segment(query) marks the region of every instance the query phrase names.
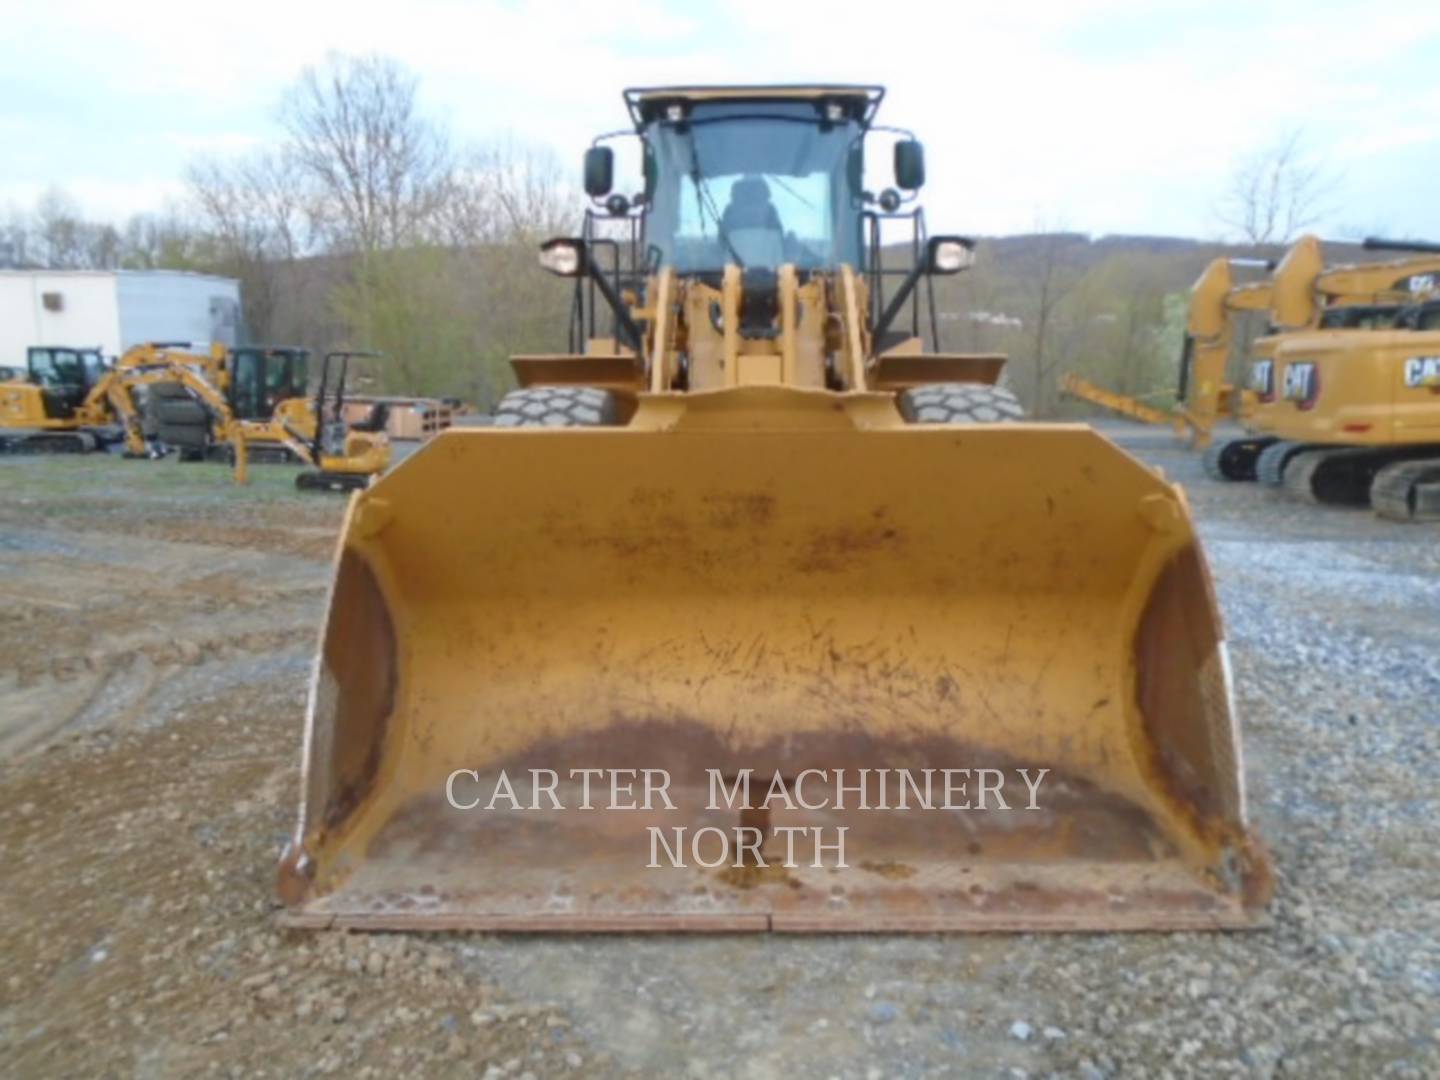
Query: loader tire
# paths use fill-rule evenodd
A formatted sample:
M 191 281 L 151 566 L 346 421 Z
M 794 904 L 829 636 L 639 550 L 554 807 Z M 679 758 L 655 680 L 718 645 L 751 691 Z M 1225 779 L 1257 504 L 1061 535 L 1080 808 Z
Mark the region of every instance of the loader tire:
M 596 388 L 595 387 L 534 387 L 509 392 L 501 400 L 494 410 L 494 427 L 544 427 L 611 426 L 620 423 L 618 404 L 613 393 Z
M 930 385 L 904 391 L 899 395 L 898 404 L 902 416 L 910 423 L 939 423 L 948 424 L 1013 422 L 1023 420 L 1024 414 L 1021 404 L 1011 391 L 997 386 L 959 383 Z

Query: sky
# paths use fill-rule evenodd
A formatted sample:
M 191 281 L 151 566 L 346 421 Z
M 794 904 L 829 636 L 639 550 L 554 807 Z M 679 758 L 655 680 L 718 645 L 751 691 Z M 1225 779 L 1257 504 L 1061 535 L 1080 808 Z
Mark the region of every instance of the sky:
M 419 76 L 422 106 L 461 140 L 516 139 L 549 147 L 578 173 L 580 154 L 594 134 L 627 126 L 619 94 L 625 86 L 750 82 L 879 82 L 889 89 L 879 120 L 913 129 L 926 145 L 929 182 L 923 196 L 932 231 L 995 235 L 1055 227 L 1092 234 L 1137 233 L 1217 238 L 1227 234 L 1216 208 L 1238 161 L 1298 131 L 1307 154 L 1333 181 L 1319 233 L 1337 239 L 1368 233 L 1440 239 L 1440 9 L 1415 3 L 1165 2 L 1158 0 L 1026 0 L 1022 3 L 739 0 L 706 4 L 635 0 L 619 4 L 422 0 L 395 3 L 250 0 L 220 4 L 4 0 L 0 51 L 0 209 L 28 209 L 51 184 L 67 190 L 90 217 L 118 219 L 183 196 L 185 167 L 199 154 L 241 154 L 278 137 L 277 102 L 302 69 L 334 52 L 387 54 Z

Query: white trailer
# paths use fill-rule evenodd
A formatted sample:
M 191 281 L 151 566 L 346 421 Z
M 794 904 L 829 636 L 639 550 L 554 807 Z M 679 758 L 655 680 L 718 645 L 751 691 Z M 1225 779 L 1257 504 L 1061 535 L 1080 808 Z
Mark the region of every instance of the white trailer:
M 116 356 L 134 345 L 152 341 L 183 342 L 204 345 L 217 341 L 229 346 L 239 344 L 241 330 L 239 281 L 229 278 L 171 270 L 140 271 L 0 270 L 0 366 L 23 366 L 27 347 L 34 345 L 98 346 L 106 356 Z

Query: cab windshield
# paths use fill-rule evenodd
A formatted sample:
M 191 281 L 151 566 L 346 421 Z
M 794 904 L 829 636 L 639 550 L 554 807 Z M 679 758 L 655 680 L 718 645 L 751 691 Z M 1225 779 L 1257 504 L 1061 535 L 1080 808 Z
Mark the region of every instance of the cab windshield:
M 307 364 L 308 354 L 302 350 L 273 350 L 270 355 L 270 360 L 266 370 L 267 391 L 282 398 L 305 396 L 307 384 Z
M 654 120 L 645 128 L 651 184 L 645 234 L 654 260 L 681 273 L 720 271 L 727 263 L 773 270 L 788 262 L 803 270 L 832 269 L 842 263 L 858 267 L 861 247 L 860 126 L 852 120 L 823 125 L 811 102 L 697 103 L 685 123 Z
M 269 419 L 280 402 L 292 398 L 304 396 L 306 391 L 308 353 L 304 350 L 253 348 L 241 348 L 233 351 L 230 390 L 229 394 L 231 405 L 241 419 Z
M 92 350 L 80 350 L 44 347 L 31 349 L 28 354 L 30 374 L 32 381 L 45 388 L 70 395 L 83 394 L 98 378 L 104 367 L 98 353 Z

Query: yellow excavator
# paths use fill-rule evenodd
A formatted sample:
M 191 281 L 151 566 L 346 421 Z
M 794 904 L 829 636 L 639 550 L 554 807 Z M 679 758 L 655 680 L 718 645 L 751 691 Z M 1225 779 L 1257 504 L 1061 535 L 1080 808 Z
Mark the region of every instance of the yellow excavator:
M 182 460 L 197 460 L 230 452 L 231 440 L 224 423 L 245 422 L 251 460 L 284 463 L 301 460 L 288 429 L 303 429 L 305 439 L 310 438 L 313 421 L 308 395 L 309 373 L 309 350 L 260 344 L 219 350 L 214 362 L 198 367 L 189 354 L 171 349 L 161 359 L 186 369 L 201 377 L 203 384 L 179 378 L 152 391 L 154 423 L 160 441 L 167 446 L 177 448 Z
M 1269 442 L 1258 460 L 1258 479 L 1307 502 L 1373 507 L 1382 517 L 1403 521 L 1440 521 L 1440 244 L 1369 239 L 1366 248 L 1417 253 L 1391 262 L 1340 268 L 1325 275 L 1332 283 L 1343 278 L 1349 294 L 1367 297 L 1367 304 L 1328 310 L 1316 330 L 1284 336 L 1274 349 L 1271 394 L 1258 416 Z
M 25 377 L 0 383 L 0 451 L 30 453 L 45 452 L 82 453 L 97 450 L 112 442 L 123 441 L 126 457 L 162 457 L 163 451 L 152 436 L 153 426 L 147 419 L 149 396 L 172 378 L 173 365 L 178 362 L 173 345 L 145 344 L 130 348 L 110 367 L 98 348 L 35 346 L 28 349 Z M 205 355 L 185 354 L 185 363 L 211 371 L 223 356 L 222 348 Z
M 1246 436 L 1215 442 L 1210 436 L 1219 411 L 1206 416 L 1202 466 L 1211 479 L 1236 480 L 1255 479 L 1256 461 L 1268 442 L 1257 416 L 1269 393 L 1267 379 L 1275 344 L 1284 334 L 1314 326 L 1321 313 L 1315 297 L 1316 282 L 1324 266 L 1320 239 L 1308 234 L 1299 238 L 1273 268 L 1270 280 L 1237 287 L 1229 285 L 1227 268 L 1218 260 L 1207 268 L 1192 290 L 1181 370 L 1182 393 L 1188 378 L 1216 386 L 1225 376 L 1234 342 L 1234 315 L 1241 311 L 1267 311 L 1268 325 L 1265 334 L 1253 342 L 1249 384 L 1238 391 L 1233 415 L 1247 428 Z
M 183 356 L 174 357 L 173 378 L 158 387 L 158 434 L 164 445 L 176 447 L 183 459 L 197 460 L 222 454 L 234 462 L 240 475 L 251 460 L 300 462 L 308 467 L 297 474 L 296 485 L 303 490 L 354 490 L 364 487 L 390 464 L 390 442 L 384 433 L 388 408 L 381 402 L 361 421 L 346 422 L 345 394 L 351 359 L 378 355 L 359 351 L 334 351 L 324 357 L 314 399 L 307 398 L 308 354 L 304 349 L 249 347 L 230 351 L 219 369 L 208 372 L 186 363 Z
M 1255 926 L 1272 889 L 1268 860 L 1248 823 L 1223 632 L 1205 559 L 1182 490 L 1083 424 L 1029 423 L 998 380 L 1004 357 L 945 352 L 935 339 L 930 283 L 973 262 L 971 240 L 928 233 L 916 199 L 926 176 L 921 142 L 874 123 L 882 87 L 832 86 L 636 88 L 624 96 L 644 168 L 638 192 L 616 191 L 610 136 L 585 153 L 584 189 L 592 201 L 581 233 L 542 245 L 542 267 L 576 283 L 569 352 L 512 358 L 520 388 L 500 401 L 492 427 L 446 429 L 349 502 L 305 724 L 300 815 L 278 871 L 286 925 L 568 931 L 865 931 L 1201 929 Z M 879 143 L 891 159 L 894 187 L 867 187 L 865 149 Z M 897 269 L 879 260 L 885 234 L 909 236 L 915 264 Z
M 24 373 L 0 383 L 0 448 L 7 452 L 35 453 L 40 452 L 82 453 L 100 449 L 113 433 L 111 395 L 119 392 L 116 380 L 98 348 L 47 346 L 28 348 Z
M 1440 254 L 1400 243 L 1372 239 L 1364 242 L 1368 250 L 1407 250 L 1407 257 L 1375 262 L 1324 267 L 1316 240 L 1313 255 L 1305 254 L 1301 268 L 1288 277 L 1287 294 L 1272 312 L 1272 332 L 1256 342 L 1249 383 L 1256 402 L 1245 419 L 1248 434 L 1212 446 L 1205 456 L 1206 471 L 1219 480 L 1257 480 L 1270 486 L 1283 487 L 1288 464 L 1312 442 L 1334 441 L 1347 435 L 1329 420 L 1331 407 L 1387 413 L 1407 391 L 1400 385 L 1392 392 L 1384 375 L 1372 374 L 1377 381 L 1370 389 L 1357 385 L 1345 392 L 1359 395 L 1348 402 L 1339 389 L 1326 395 L 1325 406 L 1315 413 L 1316 403 L 1304 401 L 1308 389 L 1287 384 L 1303 380 L 1305 368 L 1291 363 L 1296 356 L 1320 349 L 1336 364 L 1345 356 L 1365 357 L 1345 377 L 1372 380 L 1361 371 L 1377 372 L 1385 363 L 1366 350 L 1394 346 L 1402 351 L 1425 342 L 1412 334 L 1427 318 L 1414 306 L 1435 295 L 1440 281 Z M 1381 425 L 1372 425 L 1373 439 L 1404 438 L 1404 431 L 1380 436 Z M 1339 502 L 1361 500 L 1353 488 Z M 1371 335 L 1399 332 L 1399 338 Z

